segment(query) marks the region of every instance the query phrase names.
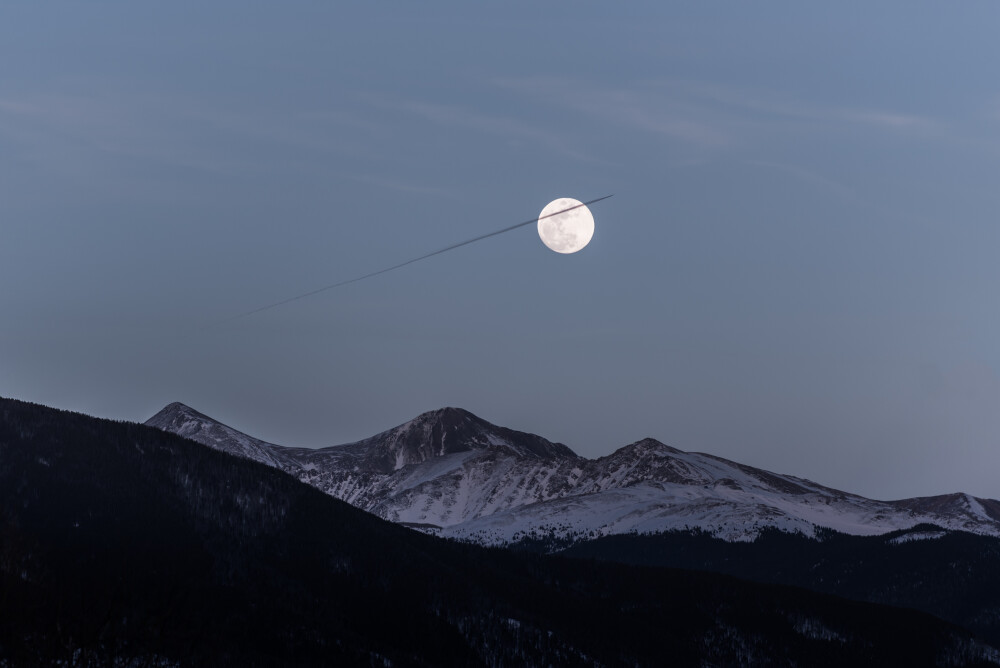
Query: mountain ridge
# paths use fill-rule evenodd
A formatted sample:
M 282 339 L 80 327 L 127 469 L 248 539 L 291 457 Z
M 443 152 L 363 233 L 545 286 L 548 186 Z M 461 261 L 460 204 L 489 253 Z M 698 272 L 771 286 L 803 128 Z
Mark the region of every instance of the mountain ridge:
M 774 473 L 709 454 L 682 451 L 652 438 L 641 439 L 595 459 L 582 458 L 565 445 L 552 443 L 539 436 L 499 427 L 457 407 L 426 412 L 401 425 L 353 443 L 317 449 L 292 448 L 259 441 L 175 401 L 145 423 L 181 434 L 210 446 L 275 466 L 336 497 L 397 523 L 437 526 L 441 535 L 492 545 L 509 544 L 540 533 L 564 540 L 615 534 L 698 529 L 729 540 L 752 540 L 767 527 L 815 536 L 817 529 L 831 529 L 854 535 L 872 535 L 929 523 L 956 530 L 1000 536 L 1000 502 L 960 493 L 889 501 L 872 500 L 794 476 Z

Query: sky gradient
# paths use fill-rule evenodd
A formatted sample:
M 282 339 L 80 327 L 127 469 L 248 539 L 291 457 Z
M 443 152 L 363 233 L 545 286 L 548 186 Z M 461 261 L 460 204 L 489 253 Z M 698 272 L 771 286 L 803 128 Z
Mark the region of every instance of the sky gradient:
M 962 491 L 1000 499 L 1000 186 L 999 4 L 986 2 L 955 5 L 909 2 L 827 4 L 665 3 L 506 3 L 489 8 L 461 3 L 210 3 L 3 3 L 0 18 L 0 394 L 111 418 L 143 421 L 172 400 L 184 403 L 255 436 L 285 445 L 321 446 L 357 440 L 444 405 L 460 406 L 498 424 L 539 434 L 593 458 L 644 436 L 882 499 Z M 579 254 L 562 256 L 545 248 L 531 225 L 395 271 L 245 318 L 230 317 L 526 220 L 558 196 L 584 200 L 616 194 L 594 206 L 595 239 Z

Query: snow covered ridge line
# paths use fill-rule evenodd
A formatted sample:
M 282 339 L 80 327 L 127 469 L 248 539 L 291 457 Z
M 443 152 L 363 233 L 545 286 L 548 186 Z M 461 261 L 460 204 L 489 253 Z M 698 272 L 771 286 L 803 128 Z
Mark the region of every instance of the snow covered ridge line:
M 819 527 L 856 535 L 882 534 L 928 522 L 946 529 L 1000 536 L 1000 502 L 959 494 L 881 502 L 832 489 L 801 478 L 773 473 L 707 454 L 685 452 L 646 438 L 593 461 L 538 436 L 497 426 L 461 409 L 447 408 L 425 413 L 406 423 L 355 443 L 316 449 L 284 447 L 253 438 L 179 403 L 170 404 L 145 423 L 181 435 L 213 448 L 279 468 L 329 494 L 390 520 L 452 537 L 487 544 L 508 544 L 541 537 L 570 542 L 618 533 L 702 530 L 730 541 L 752 541 L 763 529 L 774 528 L 813 536 Z

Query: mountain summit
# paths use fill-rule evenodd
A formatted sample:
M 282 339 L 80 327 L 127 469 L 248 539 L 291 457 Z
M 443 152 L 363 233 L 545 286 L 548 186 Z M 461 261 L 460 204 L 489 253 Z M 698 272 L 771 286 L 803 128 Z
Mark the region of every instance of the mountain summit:
M 1000 502 L 959 494 L 881 502 L 837 490 L 791 475 L 777 474 L 708 454 L 684 452 L 649 437 L 593 461 L 536 435 L 496 426 L 460 408 L 445 408 L 423 414 L 406 423 L 355 443 L 316 449 L 283 447 L 250 437 L 180 403 L 172 403 L 145 424 L 182 435 L 209 446 L 282 469 L 329 494 L 392 521 L 423 526 L 447 536 L 489 544 L 505 544 L 538 537 L 568 541 L 610 534 L 699 529 L 730 541 L 752 540 L 769 527 L 813 536 L 819 528 L 857 535 L 876 535 L 927 523 L 981 534 L 1000 535 Z
M 356 443 L 335 447 L 336 451 L 350 452 L 364 461 L 367 469 L 386 474 L 439 457 L 475 451 L 487 451 L 500 456 L 538 460 L 574 459 L 579 457 L 564 445 L 552 443 L 536 435 L 496 426 L 463 409 L 448 407 L 424 413 L 406 423 Z M 324 448 L 317 452 L 329 453 L 332 448 Z
M 180 402 L 172 402 L 144 423 L 147 425 L 177 434 L 224 452 L 270 465 L 279 468 L 294 465 L 282 455 L 285 448 L 259 440 L 242 433 L 207 416 Z

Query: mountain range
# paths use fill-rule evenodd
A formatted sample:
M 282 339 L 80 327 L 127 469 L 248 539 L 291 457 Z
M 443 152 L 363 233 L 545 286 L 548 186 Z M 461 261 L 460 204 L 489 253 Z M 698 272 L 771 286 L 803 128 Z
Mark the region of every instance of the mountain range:
M 887 501 L 875 500 L 833 489 L 799 477 L 766 471 L 709 454 L 682 451 L 647 437 L 597 459 L 582 458 L 568 447 L 532 434 L 496 426 L 464 410 L 451 407 L 425 413 L 408 422 L 355 443 L 314 449 L 287 447 L 258 440 L 180 403 L 171 403 L 145 423 L 191 439 L 215 449 L 273 466 L 328 494 L 388 520 L 420 528 L 439 535 L 490 545 L 509 545 L 542 538 L 563 545 L 609 535 L 683 530 L 704 532 L 727 541 L 751 541 L 770 528 L 814 537 L 821 529 L 862 536 L 883 534 L 924 524 L 983 535 L 1000 536 L 1000 502 L 961 493 Z
M 660 665 L 981 666 L 1000 664 L 1000 652 L 962 628 L 918 611 L 848 600 L 795 587 L 758 584 L 718 574 L 555 557 L 446 541 L 390 523 L 334 498 L 269 465 L 217 451 L 190 440 L 141 425 L 106 420 L 0 398 L 0 666 L 227 666 L 318 665 L 411 666 L 656 666 Z M 400 451 L 389 446 L 348 455 L 392 471 Z M 517 442 L 502 446 L 521 456 L 549 456 L 547 445 Z

